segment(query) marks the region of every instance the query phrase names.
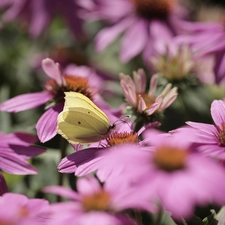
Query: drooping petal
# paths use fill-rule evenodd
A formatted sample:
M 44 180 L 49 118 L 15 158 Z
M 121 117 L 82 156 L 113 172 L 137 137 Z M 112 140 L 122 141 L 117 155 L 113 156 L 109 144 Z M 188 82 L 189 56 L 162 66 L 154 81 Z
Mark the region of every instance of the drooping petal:
M 124 35 L 123 40 L 122 38 L 121 46 L 120 57 L 122 62 L 127 62 L 134 57 L 141 53 L 145 46 L 148 39 L 147 26 L 147 22 L 141 19 L 139 20 L 138 20 L 131 26 L 128 29 Z
M 111 26 L 112 27 L 102 29 L 97 35 L 95 41 L 95 47 L 97 51 L 101 51 L 103 50 L 119 36 L 127 27 L 131 25 L 133 21 L 129 19 L 125 19 L 121 21 L 115 25 Z
M 9 146 L 12 150 L 19 155 L 23 156 L 25 159 L 29 159 L 40 154 L 45 152 L 45 149 L 41 148 L 42 147 L 32 146 L 27 146 L 19 145 L 9 144 Z
M 31 6 L 32 16 L 30 21 L 30 25 L 29 29 L 32 36 L 35 37 L 39 36 L 48 25 L 49 25 L 51 17 L 51 13 L 49 13 L 44 10 L 42 10 L 46 8 L 46 5 L 44 1 L 33 1 L 33 3 L 29 6 Z
M 96 148 L 88 148 L 90 149 L 85 149 L 71 154 L 62 159 L 58 166 L 58 171 L 62 173 L 75 173 L 77 167 L 95 158 L 101 153 L 102 149 Z
M 19 174 L 23 175 L 30 174 L 35 174 L 37 173 L 36 169 L 27 162 L 26 162 L 24 158 L 9 151 L 4 152 L 0 151 L 0 168 L 5 171 L 12 174 Z
M 38 139 L 36 135 L 26 133 L 18 132 L 7 134 L 1 133 L 0 131 L 0 137 L 1 139 L 0 146 L 8 146 L 8 144 L 28 145 L 31 144 L 38 142 Z
M 59 64 L 54 62 L 52 59 L 48 58 L 47 58 L 43 60 L 42 61 L 42 67 L 44 71 L 48 76 L 56 81 L 58 85 L 65 85 L 65 81 L 63 77 L 60 69 L 60 65 Z
M 43 189 L 44 192 L 52 193 L 68 198 L 74 200 L 79 200 L 80 198 L 78 194 L 74 191 L 65 187 L 59 186 L 48 186 L 44 188 Z
M 224 76 L 225 72 L 225 53 L 223 52 L 216 54 L 216 58 L 215 62 L 214 71 L 216 79 L 216 83 L 219 84 L 221 83 L 224 84 L 225 80 Z
M 8 192 L 8 188 L 5 180 L 2 174 L 0 172 L 0 195 L 1 197 L 4 193 Z
M 23 94 L 12 98 L 0 104 L 0 111 L 14 112 L 18 112 L 30 109 L 35 108 L 45 103 L 54 97 L 49 93 L 47 92 L 39 92 L 35 93 Z
M 157 52 L 161 53 L 165 53 L 167 43 L 168 45 L 170 43 L 173 36 L 174 36 L 171 30 L 166 23 L 163 22 L 159 20 L 152 20 L 150 24 L 150 31 L 154 47 L 157 51 Z
M 44 113 L 36 124 L 37 134 L 41 142 L 45 142 L 49 140 L 54 137 L 57 133 L 57 119 L 58 115 L 63 109 L 63 103 L 59 103 L 59 104 L 49 109 Z

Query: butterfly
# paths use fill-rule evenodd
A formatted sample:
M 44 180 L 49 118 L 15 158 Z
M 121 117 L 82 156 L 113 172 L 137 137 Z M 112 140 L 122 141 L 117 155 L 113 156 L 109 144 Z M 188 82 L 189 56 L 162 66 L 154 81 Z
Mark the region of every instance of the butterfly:
M 90 143 L 100 141 L 106 138 L 111 132 L 115 128 L 115 124 L 111 125 L 109 119 L 105 113 L 87 97 L 81 93 L 75 92 L 65 92 L 65 102 L 63 111 L 58 115 L 58 123 L 57 132 L 63 137 L 68 140 L 71 144 L 86 143 Z

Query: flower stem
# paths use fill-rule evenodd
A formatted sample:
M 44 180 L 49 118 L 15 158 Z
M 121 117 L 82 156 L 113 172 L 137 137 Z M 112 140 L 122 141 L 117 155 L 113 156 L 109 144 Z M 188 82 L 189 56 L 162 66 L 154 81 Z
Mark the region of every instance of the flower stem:
M 67 140 L 61 137 L 60 138 L 60 160 L 64 158 L 66 156 L 66 152 L 68 144 Z M 59 186 L 63 186 L 65 174 L 61 173 L 58 173 L 58 184 Z M 60 195 L 59 197 L 58 195 L 57 200 L 59 203 L 62 200 Z
M 137 224 L 142 225 L 143 224 L 142 221 L 142 217 L 140 211 L 134 211 L 136 222 L 137 220 Z

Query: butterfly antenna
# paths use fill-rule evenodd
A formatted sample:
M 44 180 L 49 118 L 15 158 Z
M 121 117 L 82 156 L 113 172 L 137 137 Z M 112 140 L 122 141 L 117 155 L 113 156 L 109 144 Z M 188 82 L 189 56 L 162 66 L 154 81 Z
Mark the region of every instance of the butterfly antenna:
M 126 123 L 129 127 L 131 130 L 131 128 L 130 124 L 126 121 L 126 118 L 130 118 L 130 116 L 128 115 L 126 115 L 117 120 L 113 123 L 114 126 L 118 125 L 122 123 Z

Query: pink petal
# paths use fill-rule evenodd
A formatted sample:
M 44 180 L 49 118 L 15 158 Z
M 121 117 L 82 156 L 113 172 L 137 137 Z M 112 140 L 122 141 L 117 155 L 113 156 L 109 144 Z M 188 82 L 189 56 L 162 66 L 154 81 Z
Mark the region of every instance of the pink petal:
M 5 134 L 0 132 L 0 137 L 1 139 L 0 146 L 8 146 L 8 144 L 14 144 L 23 145 L 27 145 L 32 144 L 38 142 L 38 139 L 36 135 L 30 134 L 19 132 L 9 134 Z
M 153 42 L 154 48 L 160 53 L 164 53 L 166 45 L 167 44 L 169 44 L 169 42 L 174 35 L 173 35 L 171 30 L 169 28 L 165 23 L 158 20 L 155 20 L 151 22 L 150 27 L 150 32 Z
M 35 93 L 23 94 L 10 99 L 0 104 L 0 111 L 14 112 L 18 112 L 30 109 L 35 108 L 45 103 L 54 97 L 49 93 L 47 92 L 39 92 Z
M 1 197 L 4 193 L 8 192 L 8 188 L 5 180 L 3 175 L 0 173 L 0 195 Z
M 146 108 L 146 104 L 144 100 L 141 96 L 140 94 L 138 97 L 139 98 L 138 103 L 138 111 L 142 113 Z
M 23 175 L 30 174 L 35 174 L 37 173 L 36 169 L 27 162 L 21 157 L 11 152 L 0 152 L 0 168 L 5 171 L 12 174 L 19 174 Z
M 97 157 L 101 153 L 102 149 L 94 148 L 88 148 L 90 149 L 85 149 L 71 154 L 62 159 L 58 166 L 58 168 L 59 172 L 66 173 L 75 173 L 77 167 L 83 164 L 92 160 Z
M 78 194 L 74 191 L 70 189 L 60 186 L 48 186 L 42 189 L 44 190 L 42 191 L 46 192 L 53 193 L 64 197 L 67 198 L 74 200 L 79 200 L 80 198 Z
M 216 129 L 214 125 L 210 124 L 207 124 L 195 122 L 188 121 L 187 123 L 186 121 L 186 124 L 192 127 L 197 129 L 198 130 L 202 132 L 210 135 L 214 135 L 216 133 Z
M 49 140 L 54 137 L 57 133 L 57 119 L 58 115 L 63 109 L 63 103 L 61 103 L 49 109 L 44 113 L 36 124 L 37 134 L 41 142 L 45 142 Z
M 9 22 L 7 21 L 11 21 L 13 20 L 19 15 L 22 10 L 24 6 L 25 3 L 26 5 L 26 0 L 22 0 L 20 1 L 16 1 L 16 2 L 14 1 L 12 6 L 3 14 L 3 20 Z
M 57 84 L 62 85 L 66 84 L 65 83 L 65 81 L 63 77 L 60 69 L 60 65 L 59 64 L 54 62 L 52 59 L 48 58 L 47 58 L 43 60 L 42 61 L 42 67 L 44 71 L 50 78 L 54 79 L 57 83 Z
M 29 159 L 40 154 L 45 152 L 45 149 L 41 148 L 42 147 L 30 146 L 25 146 L 19 145 L 9 144 L 9 146 L 12 150 L 19 155 L 23 156 L 25 159 Z
M 137 20 L 132 26 L 130 26 L 124 35 L 121 45 L 122 45 L 121 49 L 120 56 L 122 62 L 127 62 L 134 57 L 141 53 L 143 49 L 144 49 L 148 39 L 148 33 L 147 24 L 144 20 L 140 19 L 141 20 Z
M 150 87 L 149 90 L 148 95 L 153 96 L 154 96 L 157 86 L 158 82 L 158 76 L 159 75 L 155 74 L 151 77 L 150 83 Z
M 119 36 L 126 28 L 132 24 L 132 19 L 131 21 L 129 17 L 129 19 L 125 19 L 121 21 L 115 25 L 111 26 L 112 27 L 102 29 L 97 35 L 95 41 L 95 47 L 97 51 L 101 51 L 103 50 Z
M 45 2 L 40 0 L 41 1 L 33 1 L 31 5 L 32 16 L 31 18 L 30 25 L 29 29 L 32 36 L 33 35 L 35 37 L 39 36 L 48 25 L 49 25 L 50 21 L 51 13 L 48 13 L 45 8 L 46 7 L 46 3 Z
M 91 176 L 88 176 L 84 178 L 80 178 L 77 183 L 77 188 L 78 192 L 84 195 L 87 195 L 92 194 L 99 191 L 101 188 L 100 184 L 99 183 L 94 177 L 90 175 Z
M 219 83 L 224 84 L 225 80 L 224 73 L 225 75 L 225 53 L 223 52 L 224 53 L 220 53 L 216 55 L 217 57 L 216 56 L 216 61 L 214 69 L 216 78 L 216 82 Z
M 136 89 L 136 92 L 140 93 L 144 93 L 146 88 L 146 75 L 143 69 L 138 69 L 137 73 L 135 70 L 133 73 L 133 77 Z
M 225 109 L 225 102 L 222 100 L 214 100 L 211 105 L 211 114 L 214 121 L 216 125 L 220 126 L 220 128 L 222 124 L 225 123 L 225 113 L 224 115 Z

